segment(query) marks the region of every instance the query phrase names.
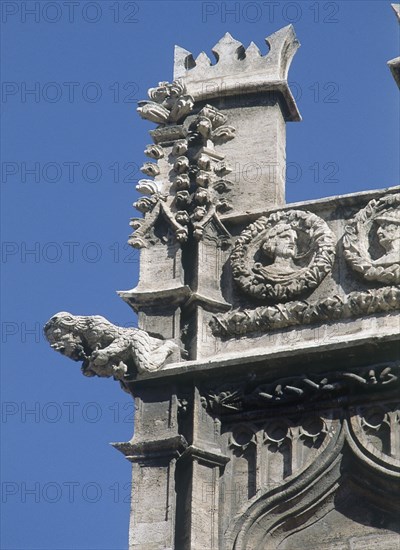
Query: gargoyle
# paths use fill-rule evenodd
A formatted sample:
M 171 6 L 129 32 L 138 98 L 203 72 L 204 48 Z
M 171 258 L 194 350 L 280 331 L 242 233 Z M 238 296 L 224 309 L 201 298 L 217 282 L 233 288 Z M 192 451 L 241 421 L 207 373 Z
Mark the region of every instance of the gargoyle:
M 138 373 L 150 372 L 162 368 L 169 356 L 175 351 L 180 351 L 180 346 L 171 340 L 163 340 L 151 336 L 146 332 L 140 329 L 115 326 L 102 316 L 76 316 L 66 312 L 59 312 L 48 321 L 44 328 L 44 333 L 52 348 L 75 361 L 82 361 L 82 373 L 87 376 L 113 377 L 124 383 L 135 378 Z

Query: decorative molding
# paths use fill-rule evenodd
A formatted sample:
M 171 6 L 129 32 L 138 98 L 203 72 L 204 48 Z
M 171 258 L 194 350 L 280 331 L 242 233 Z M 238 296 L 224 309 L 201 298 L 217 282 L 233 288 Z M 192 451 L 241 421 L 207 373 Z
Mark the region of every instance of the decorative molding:
M 189 458 L 198 461 L 207 463 L 213 466 L 224 467 L 227 462 L 229 462 L 229 458 L 216 449 L 212 448 L 213 447 L 204 448 L 194 445 L 189 445 L 185 450 L 180 459 L 181 461 L 185 460 Z
M 177 458 L 182 455 L 188 446 L 186 439 L 181 435 L 176 435 L 162 439 L 139 441 L 134 440 L 127 442 L 122 442 L 112 443 L 112 446 L 124 454 L 129 461 L 134 462 L 151 462 L 158 459 L 169 458 Z
M 135 378 L 138 373 L 149 372 L 162 368 L 171 354 L 181 349 L 173 340 L 163 340 L 152 337 L 146 332 L 140 329 L 119 327 L 111 323 L 101 316 L 76 316 L 66 312 L 59 312 L 48 321 L 44 328 L 45 335 L 52 348 L 75 361 L 82 361 L 82 371 L 85 376 L 113 377 L 123 383 Z
M 378 403 L 368 404 L 350 408 L 349 415 L 347 422 L 347 437 L 354 452 L 373 466 L 386 473 L 390 473 L 400 477 L 400 421 L 399 402 L 393 403 Z
M 360 274 L 366 281 L 375 281 L 388 284 L 400 284 L 400 193 L 385 196 L 379 199 L 373 199 L 349 221 L 345 228 L 345 234 L 343 239 L 344 255 L 351 268 Z
M 356 395 L 381 392 L 399 387 L 400 369 L 400 363 L 391 363 L 367 368 L 357 369 L 352 372 L 340 371 L 317 374 L 305 374 L 288 377 L 265 383 L 255 385 L 251 380 L 240 384 L 226 384 L 206 393 L 202 398 L 203 407 L 213 413 L 219 415 L 263 408 L 269 408 L 274 405 L 298 405 L 305 402 L 335 399 L 344 399 Z
M 210 323 L 214 336 L 229 338 L 256 332 L 262 333 L 294 326 L 318 324 L 380 313 L 386 313 L 400 310 L 400 287 L 394 286 L 362 291 L 354 291 L 343 297 L 335 295 L 310 303 L 306 301 L 294 301 L 287 303 L 260 307 L 253 309 L 238 309 L 222 314 L 214 315 Z
M 164 120 L 164 124 L 151 133 L 157 144 L 147 146 L 145 153 L 156 160 L 168 158 L 169 173 L 167 177 L 162 176 L 160 167 L 156 163 L 148 162 L 142 166 L 142 171 L 148 176 L 155 176 L 155 180 L 144 179 L 139 181 L 136 189 L 147 196 L 141 198 L 133 205 L 144 214 L 144 218 L 133 218 L 130 225 L 136 230 L 130 237 L 129 244 L 137 248 L 147 247 L 153 243 L 152 229 L 160 215 L 167 220 L 178 242 L 185 243 L 191 233 L 197 241 L 202 239 L 205 227 L 213 218 L 222 230 L 222 236 L 229 237 L 229 233 L 221 223 L 217 214 L 229 211 L 231 206 L 223 195 L 230 190 L 232 183 L 225 178 L 232 170 L 222 155 L 215 150 L 215 145 L 227 142 L 235 137 L 235 129 L 227 124 L 227 117 L 217 109 L 206 104 L 188 126 L 168 125 L 170 116 Z M 170 89 L 177 87 L 177 83 L 161 83 L 160 88 L 149 90 L 149 95 L 167 105 L 171 105 L 169 96 L 164 97 Z M 138 109 L 141 115 L 155 122 L 155 106 L 151 103 L 150 107 L 143 112 L 144 106 Z M 184 94 L 185 88 L 181 86 L 179 90 Z M 187 101 L 187 95 L 182 96 Z

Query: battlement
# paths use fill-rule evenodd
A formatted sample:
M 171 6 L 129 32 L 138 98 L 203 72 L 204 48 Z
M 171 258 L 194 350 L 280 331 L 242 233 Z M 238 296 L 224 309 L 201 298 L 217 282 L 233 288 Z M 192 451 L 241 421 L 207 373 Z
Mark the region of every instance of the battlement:
M 287 120 L 300 121 L 301 117 L 287 81 L 288 71 L 294 55 L 300 45 L 292 25 L 288 25 L 267 37 L 265 40 L 270 49 L 266 55 L 262 55 L 257 45 L 252 41 L 246 50 L 242 43 L 233 38 L 230 34 L 226 33 L 212 49 L 216 61 L 213 65 L 206 52 L 201 52 L 195 60 L 192 53 L 179 46 L 175 46 L 174 73 L 174 80 L 179 80 L 185 85 L 187 92 L 197 101 L 207 100 L 215 97 L 240 95 L 254 93 L 276 92 L 282 94 L 288 110 Z

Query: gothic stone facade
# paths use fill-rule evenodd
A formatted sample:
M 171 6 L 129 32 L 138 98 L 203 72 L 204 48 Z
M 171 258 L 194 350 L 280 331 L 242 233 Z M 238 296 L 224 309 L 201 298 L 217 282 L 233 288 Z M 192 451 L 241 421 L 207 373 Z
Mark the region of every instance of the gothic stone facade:
M 299 44 L 290 25 L 268 37 L 269 53 L 263 57 L 253 43 L 246 49 L 227 33 L 213 49 L 217 62 L 212 65 L 204 52 L 195 61 L 189 51 L 177 47 L 173 83 L 163 82 L 149 91 L 149 99 L 140 103 L 139 115 L 157 124 L 145 152 L 149 159 L 141 168 L 146 176 L 137 187 L 143 195 L 135 204 L 144 217 L 132 219 L 131 245 L 141 249 L 140 285 L 119 295 L 139 314 L 139 329 L 121 329 L 101 317 L 78 317 L 65 312 L 55 315 L 44 328 L 51 347 L 82 363 L 85 376 L 112 376 L 136 399 L 135 434 L 131 442 L 114 444 L 133 465 L 133 483 L 129 550 L 215 550 L 298 549 L 338 550 L 374 548 L 384 550 L 399 549 L 399 502 L 398 485 L 400 461 L 398 396 L 400 369 L 398 350 L 400 295 L 400 188 L 395 188 L 286 205 L 284 200 L 285 122 L 301 120 L 287 82 L 288 67 Z M 250 183 L 243 167 L 253 160 L 262 168 L 262 176 Z

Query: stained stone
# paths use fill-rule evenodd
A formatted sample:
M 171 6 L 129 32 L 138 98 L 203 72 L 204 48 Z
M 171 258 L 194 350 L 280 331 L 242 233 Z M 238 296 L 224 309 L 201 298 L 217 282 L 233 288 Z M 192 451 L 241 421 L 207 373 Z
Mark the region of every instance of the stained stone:
M 301 119 L 287 81 L 289 66 L 299 45 L 291 25 L 267 37 L 270 51 L 264 57 L 253 42 L 246 48 L 228 33 L 213 47 L 214 63 L 204 51 L 195 60 L 189 51 L 176 47 L 173 82 L 160 82 L 138 106 L 139 115 L 158 126 L 150 132 L 153 142 L 144 149 L 150 160 L 141 167 L 145 176 L 137 186 L 143 196 L 134 205 L 144 215 L 133 219 L 129 244 L 141 250 L 139 286 L 118 293 L 139 315 L 139 329 L 118 328 L 102 317 L 76 316 L 63 312 L 52 317 L 44 329 L 52 348 L 81 363 L 84 375 L 114 377 L 135 401 L 135 434 L 131 441 L 113 444 L 132 464 L 132 505 L 129 538 L 129 550 L 257 550 L 261 549 L 390 550 L 399 548 L 399 511 L 400 443 L 398 399 L 400 372 L 399 344 L 400 312 L 400 187 L 396 187 L 285 205 L 285 123 Z

